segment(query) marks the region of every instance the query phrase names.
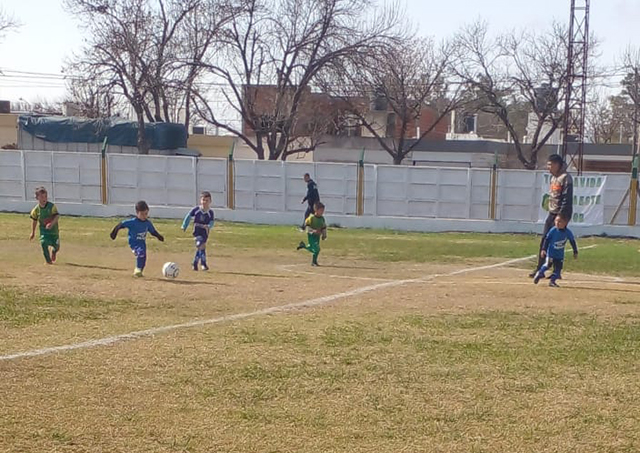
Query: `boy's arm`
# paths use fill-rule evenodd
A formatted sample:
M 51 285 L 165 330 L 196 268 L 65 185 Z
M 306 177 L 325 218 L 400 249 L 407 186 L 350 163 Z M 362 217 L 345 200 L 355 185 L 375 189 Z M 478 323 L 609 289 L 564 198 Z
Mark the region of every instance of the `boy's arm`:
M 215 216 L 213 210 L 210 210 L 210 214 L 211 220 L 208 225 L 209 230 L 210 229 L 214 227 L 215 221 Z
M 153 236 L 155 237 L 162 242 L 164 242 L 164 238 L 155 228 L 151 222 L 150 221 L 149 233 Z
M 570 243 L 573 250 L 574 258 L 577 258 L 578 254 L 578 250 L 576 240 L 575 242 L 575 238 L 572 232 L 569 229 L 568 234 Z
M 123 223 L 124 222 L 120 222 L 113 228 L 110 234 L 111 239 L 114 240 L 116 239 L 118 232 L 120 229 L 124 228 Z
M 546 256 L 546 252 L 549 246 L 549 244 L 551 240 L 551 236 L 553 232 L 553 227 L 547 234 L 544 239 L 542 245 L 541 252 L 541 256 Z
M 38 211 L 38 206 L 34 207 L 30 213 L 30 217 L 32 220 L 32 230 L 30 236 L 30 240 L 32 240 L 35 236 L 35 232 L 38 221 L 38 216 L 39 218 Z
M 190 223 L 191 217 L 191 212 L 189 212 L 184 218 L 181 227 L 183 231 L 186 231 Z
M 30 236 L 30 240 L 31 240 L 35 237 L 35 233 L 38 221 L 37 220 L 32 218 L 32 228 Z
M 54 203 L 51 211 L 52 215 L 51 219 L 53 219 L 44 227 L 48 230 L 58 223 L 59 218 L 59 214 L 57 208 Z

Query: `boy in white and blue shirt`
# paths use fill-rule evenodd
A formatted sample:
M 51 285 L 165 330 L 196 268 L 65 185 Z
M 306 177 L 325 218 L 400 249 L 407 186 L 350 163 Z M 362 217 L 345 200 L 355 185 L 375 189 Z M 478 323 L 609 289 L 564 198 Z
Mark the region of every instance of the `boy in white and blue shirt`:
M 209 192 L 205 191 L 201 193 L 200 202 L 200 206 L 197 206 L 190 210 L 183 220 L 182 227 L 184 232 L 188 227 L 192 217 L 194 221 L 194 226 L 193 235 L 195 239 L 196 250 L 193 263 L 193 270 L 198 271 L 198 265 L 200 262 L 202 270 L 209 270 L 206 254 L 206 245 L 211 228 L 214 226 L 214 212 L 210 207 L 212 199 Z
M 534 278 L 534 283 L 537 284 L 539 280 L 545 277 L 545 272 L 553 266 L 553 272 L 551 276 L 549 286 L 554 287 L 558 287 L 556 281 L 562 278 L 561 273 L 563 267 L 566 242 L 569 241 L 573 249 L 574 259 L 577 259 L 578 255 L 577 245 L 573 233 L 567 228 L 568 220 L 563 214 L 558 214 L 554 222 L 555 226 L 548 232 L 544 239 L 540 257 L 545 260 L 541 267 L 537 271 Z

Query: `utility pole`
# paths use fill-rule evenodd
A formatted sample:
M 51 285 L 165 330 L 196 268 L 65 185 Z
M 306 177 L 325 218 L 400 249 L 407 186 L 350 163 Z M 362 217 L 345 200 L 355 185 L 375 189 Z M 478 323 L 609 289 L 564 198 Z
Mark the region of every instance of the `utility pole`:
M 569 165 L 573 165 L 577 170 L 579 176 L 582 172 L 583 166 L 583 156 L 585 136 L 585 123 L 587 92 L 589 41 L 589 20 L 590 0 L 571 0 L 571 14 L 569 32 L 567 76 L 566 84 L 563 140 L 562 149 L 562 156 Z

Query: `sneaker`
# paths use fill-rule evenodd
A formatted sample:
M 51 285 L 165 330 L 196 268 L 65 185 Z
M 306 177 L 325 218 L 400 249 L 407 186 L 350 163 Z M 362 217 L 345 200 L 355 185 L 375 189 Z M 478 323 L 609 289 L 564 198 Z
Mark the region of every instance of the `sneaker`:
M 138 268 L 135 268 L 134 271 L 133 276 L 136 277 L 143 277 L 143 273 L 142 269 Z
M 196 262 L 194 262 L 192 268 L 193 266 L 193 270 L 195 271 L 198 271 L 198 263 Z
M 320 266 L 319 263 L 314 261 L 311 265 L 315 267 L 319 267 Z
M 560 286 L 557 284 L 555 279 L 551 279 L 553 280 L 550 280 L 549 285 L 551 287 L 556 287 L 556 288 Z
M 535 277 L 537 273 L 537 271 L 535 271 L 529 274 L 528 275 L 529 278 L 535 278 Z
M 306 248 L 306 247 L 305 243 L 301 241 L 297 247 L 296 250 L 298 250 Z
M 51 261 L 53 264 L 56 260 L 57 254 L 57 252 L 54 248 L 51 253 Z
M 208 265 L 205 263 L 203 263 L 201 267 L 202 270 L 204 271 L 208 271 L 209 269 Z
M 537 285 L 540 280 L 541 279 L 545 278 L 543 273 L 537 272 L 534 277 L 533 283 Z

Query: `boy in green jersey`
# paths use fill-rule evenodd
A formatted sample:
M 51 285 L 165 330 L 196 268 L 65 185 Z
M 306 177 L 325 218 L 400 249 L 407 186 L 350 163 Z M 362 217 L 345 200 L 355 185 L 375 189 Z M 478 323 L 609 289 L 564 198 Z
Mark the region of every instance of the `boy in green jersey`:
M 313 254 L 312 261 L 312 266 L 319 266 L 317 259 L 320 252 L 320 239 L 326 239 L 327 233 L 326 223 L 323 216 L 325 207 L 323 203 L 317 202 L 314 206 L 314 213 L 312 214 L 306 219 L 305 224 L 308 234 L 308 240 L 309 244 L 307 246 L 303 241 L 298 245 L 297 250 L 305 249 Z
M 39 203 L 33 209 L 30 214 L 32 221 L 32 230 L 30 236 L 30 240 L 34 239 L 35 235 L 36 225 L 40 224 L 40 241 L 44 256 L 47 264 L 53 264 L 56 260 L 57 254 L 60 250 L 59 231 L 58 225 L 59 215 L 57 208 L 54 204 L 48 201 L 48 195 L 47 190 L 43 187 L 38 187 L 35 191 L 35 196 Z

